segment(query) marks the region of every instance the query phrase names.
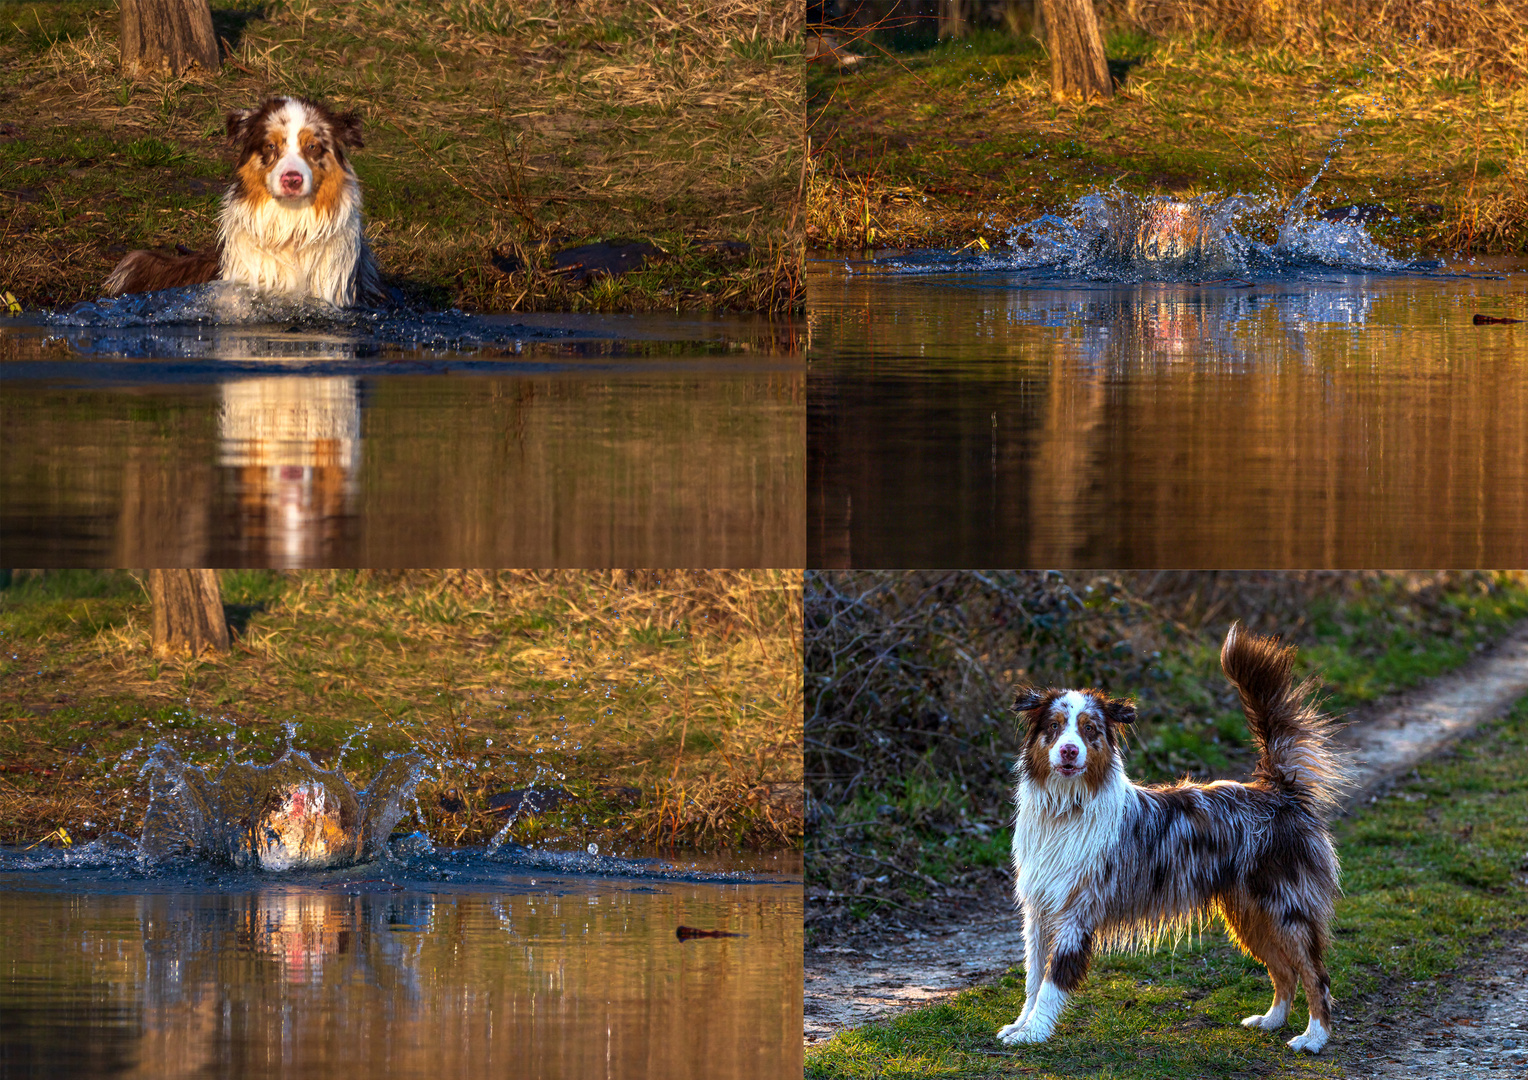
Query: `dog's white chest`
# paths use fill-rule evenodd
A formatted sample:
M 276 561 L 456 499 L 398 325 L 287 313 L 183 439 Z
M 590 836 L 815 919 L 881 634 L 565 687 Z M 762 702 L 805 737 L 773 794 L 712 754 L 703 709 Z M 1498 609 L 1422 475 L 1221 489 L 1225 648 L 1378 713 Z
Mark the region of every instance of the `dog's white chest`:
M 1012 849 L 1018 899 L 1047 911 L 1058 911 L 1079 886 L 1087 882 L 1103 865 L 1118 842 L 1128 789 L 1125 785 L 1108 784 L 1098 794 L 1075 803 L 1048 798 L 1034 790 L 1021 788 Z
M 355 270 L 361 251 L 361 221 L 359 192 L 349 185 L 335 214 L 321 215 L 311 209 L 289 210 L 268 202 L 252 208 L 230 193 L 219 218 L 223 245 L 221 277 L 259 291 L 318 298 L 339 306 L 348 306 L 355 301 Z

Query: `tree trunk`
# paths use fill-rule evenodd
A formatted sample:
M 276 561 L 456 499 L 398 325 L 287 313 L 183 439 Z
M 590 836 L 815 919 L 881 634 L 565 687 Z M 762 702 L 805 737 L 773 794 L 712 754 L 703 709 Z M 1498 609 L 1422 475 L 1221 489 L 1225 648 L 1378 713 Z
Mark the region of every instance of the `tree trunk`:
M 153 618 L 152 639 L 154 656 L 161 657 L 188 654 L 194 658 L 205 651 L 227 651 L 230 642 L 216 570 L 149 570 L 149 586 Z
M 949 37 L 967 37 L 970 31 L 970 22 L 975 0 L 940 0 L 938 38 L 943 39 Z
M 1003 0 L 1002 17 L 1004 26 L 1010 35 L 1017 37 L 1023 37 L 1032 34 L 1040 38 L 1042 30 L 1036 6 L 1036 0 Z
M 121 0 L 120 56 L 122 72 L 127 75 L 169 72 L 178 76 L 195 64 L 209 72 L 219 71 L 220 63 L 208 0 Z
M 1112 97 L 1112 81 L 1109 74 L 1100 30 L 1092 0 L 1038 0 L 1050 55 L 1052 98 L 1058 101 L 1074 100 L 1083 101 L 1093 97 L 1107 99 Z

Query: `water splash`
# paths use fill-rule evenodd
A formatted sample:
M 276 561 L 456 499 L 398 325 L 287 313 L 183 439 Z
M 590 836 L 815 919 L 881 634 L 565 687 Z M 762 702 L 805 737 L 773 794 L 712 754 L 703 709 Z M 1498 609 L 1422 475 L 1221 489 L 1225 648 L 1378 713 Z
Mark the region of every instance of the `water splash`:
M 320 769 L 306 754 L 290 747 L 267 766 L 231 760 L 214 777 L 201 767 L 186 763 L 171 746 L 162 743 L 156 747 L 139 774 L 149 779 L 150 801 L 138 847 L 140 859 L 153 864 L 188 857 L 236 867 L 277 871 L 343 866 L 368 861 L 388 853 L 387 840 L 423 774 L 424 758 L 419 754 L 391 755 L 366 789 L 358 793 L 340 772 Z
M 282 323 L 328 323 L 349 321 L 356 312 L 334 306 L 322 300 L 261 293 L 242 285 L 218 281 L 205 284 L 109 297 L 78 303 L 48 320 L 57 325 L 109 327 L 125 327 L 214 323 L 225 325 Z
M 393 345 L 422 349 L 466 350 L 484 346 L 511 346 L 517 349 L 527 340 L 576 338 L 584 335 L 571 330 L 489 322 L 457 310 L 430 312 L 401 308 L 339 308 L 320 300 L 257 292 L 242 285 L 218 281 L 205 284 L 84 301 L 45 318 L 83 352 L 126 356 L 199 357 L 226 352 L 239 359 L 309 355 L 318 358 L 354 351 L 358 345 Z M 270 333 L 272 327 L 280 327 L 279 336 Z
M 1117 188 L 1080 197 L 1062 214 L 1048 214 L 1010 230 L 1007 250 L 974 257 L 975 269 L 1040 270 L 1075 279 L 1128 282 L 1190 280 L 1234 276 L 1267 276 L 1313 268 L 1392 272 L 1422 268 L 1390 254 L 1371 237 L 1362 223 L 1305 217 L 1301 212 L 1309 186 L 1284 210 L 1248 194 L 1184 199 L 1138 196 Z M 1266 241 L 1269 217 L 1273 217 L 1275 240 Z

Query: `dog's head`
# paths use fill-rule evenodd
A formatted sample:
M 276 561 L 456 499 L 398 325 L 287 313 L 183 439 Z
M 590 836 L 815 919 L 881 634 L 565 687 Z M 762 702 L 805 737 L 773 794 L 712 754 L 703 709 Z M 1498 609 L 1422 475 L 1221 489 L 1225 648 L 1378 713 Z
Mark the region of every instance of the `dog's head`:
M 1110 777 L 1121 742 L 1121 728 L 1134 722 L 1135 706 L 1127 700 L 1110 698 L 1096 690 L 1027 689 L 1018 693 L 1014 704 L 1024 726 L 1024 748 L 1017 765 L 1022 777 L 1043 787 L 1055 777 L 1065 781 L 1081 779 L 1095 793 Z
M 320 202 L 343 182 L 348 172 L 346 149 L 362 147 L 360 116 L 354 113 L 334 114 L 325 105 L 305 98 L 271 97 L 257 108 L 234 111 L 227 116 L 227 134 L 238 149 L 237 173 L 245 196 L 258 198 L 262 192 L 271 198 L 290 203 L 316 198 Z

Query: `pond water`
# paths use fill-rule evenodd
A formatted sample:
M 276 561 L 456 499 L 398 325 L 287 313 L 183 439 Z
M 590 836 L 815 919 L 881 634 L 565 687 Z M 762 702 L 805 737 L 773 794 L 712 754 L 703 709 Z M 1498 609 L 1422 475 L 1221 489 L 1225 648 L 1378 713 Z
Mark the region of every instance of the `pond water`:
M 613 860 L 540 858 L 528 865 L 472 851 L 327 871 L 273 875 L 195 866 L 149 873 L 116 866 L 37 867 L 13 849 L 0 859 L 0 1075 L 36 1077 L 511 1077 L 580 1080 L 593 1077 L 775 1078 L 802 1074 L 802 907 L 799 856 L 787 856 L 764 874 Z M 680 925 L 743 935 L 681 939 Z
M 1528 275 L 1518 266 L 1460 274 L 1364 272 L 1317 266 L 1265 276 L 1169 281 L 1069 280 L 1023 259 L 961 259 L 942 253 L 889 254 L 847 263 L 842 258 L 808 263 L 808 566 L 1216 567 L 1490 567 L 1528 563 L 1528 325 L 1474 324 L 1473 315 L 1528 317 Z
M 794 324 L 747 317 L 370 315 L 258 310 L 224 322 L 189 300 L 129 307 L 128 299 L 0 322 L 0 421 L 7 443 L 0 474 L 0 544 L 12 564 L 42 566 L 661 565 L 800 566 L 804 555 L 804 376 Z

